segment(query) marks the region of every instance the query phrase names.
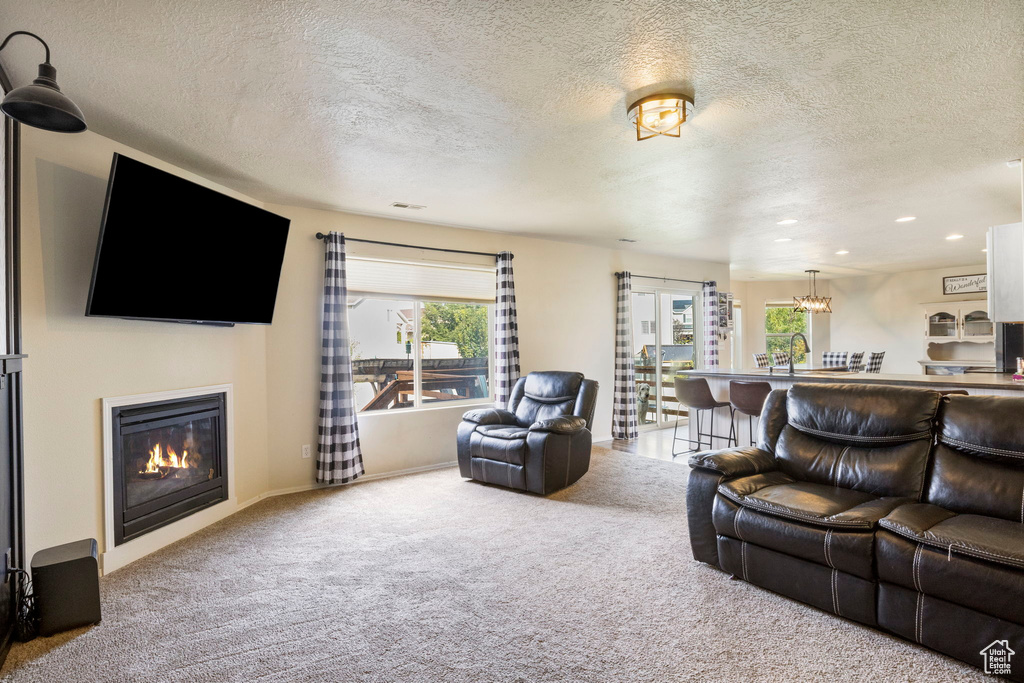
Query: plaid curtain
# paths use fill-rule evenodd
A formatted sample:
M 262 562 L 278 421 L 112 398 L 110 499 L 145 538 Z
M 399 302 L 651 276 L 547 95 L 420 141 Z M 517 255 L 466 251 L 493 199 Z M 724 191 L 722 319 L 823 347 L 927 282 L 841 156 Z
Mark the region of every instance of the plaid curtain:
M 348 330 L 345 243 L 343 233 L 331 232 L 325 240 L 326 246 L 322 335 L 322 367 L 321 374 L 318 452 L 316 481 L 320 483 L 344 483 L 354 480 L 364 472 L 357 424 Z
M 506 406 L 513 387 L 520 376 L 517 317 L 512 262 L 514 256 L 511 252 L 503 251 L 497 255 L 496 262 L 495 354 L 495 393 L 497 405 Z
M 710 369 L 717 368 L 719 364 L 718 351 L 719 314 L 718 309 L 717 283 L 714 281 L 704 282 L 702 290 L 703 294 L 703 305 L 704 357 L 704 369 Z
M 638 427 L 637 404 L 632 335 L 631 300 L 631 276 L 629 272 L 617 273 L 618 282 L 615 348 L 615 374 L 613 404 L 612 437 L 618 439 L 633 439 L 638 437 Z

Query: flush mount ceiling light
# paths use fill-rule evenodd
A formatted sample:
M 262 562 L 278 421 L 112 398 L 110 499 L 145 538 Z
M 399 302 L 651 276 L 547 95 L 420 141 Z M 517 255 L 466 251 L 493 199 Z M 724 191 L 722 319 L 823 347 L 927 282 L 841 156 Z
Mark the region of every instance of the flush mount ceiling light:
M 840 250 L 834 253 L 837 255 L 846 255 L 850 253 L 848 250 Z
M 656 136 L 680 137 L 680 129 L 692 113 L 693 105 L 693 97 L 680 93 L 660 93 L 645 97 L 632 103 L 627 109 L 628 121 L 635 126 L 638 141 L 649 139 Z
M 789 225 L 794 224 L 798 222 L 797 219 L 793 219 L 789 218 L 790 219 L 784 219 L 777 222 L 777 225 Z
M 954 234 L 947 236 L 945 239 L 949 241 L 953 241 L 958 240 L 963 238 L 964 236 L 960 234 Z
M 831 313 L 832 311 L 830 307 L 831 297 L 820 297 L 816 295 L 816 274 L 821 271 L 815 270 L 806 270 L 809 280 L 809 292 L 807 296 L 801 297 L 794 297 L 794 312 Z
M 916 220 L 916 216 L 906 216 L 895 219 L 895 222 L 903 223 L 904 222 L 908 222 Z
M 6 115 L 20 123 L 45 130 L 56 132 L 73 133 L 85 131 L 87 127 L 81 110 L 65 95 L 61 92 L 56 81 L 56 69 L 50 63 L 50 53 L 48 45 L 38 35 L 25 31 L 14 31 L 6 37 L 0 45 L 1 51 L 15 35 L 25 35 L 37 39 L 45 48 L 45 61 L 38 66 L 38 76 L 31 84 L 12 89 L 3 99 L 0 108 Z

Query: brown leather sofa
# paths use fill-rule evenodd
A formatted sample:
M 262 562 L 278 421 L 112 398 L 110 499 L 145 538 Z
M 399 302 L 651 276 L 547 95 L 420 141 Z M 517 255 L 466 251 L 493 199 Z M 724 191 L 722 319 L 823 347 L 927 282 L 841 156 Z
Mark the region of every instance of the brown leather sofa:
M 1009 678 L 1024 681 L 1024 398 L 949 396 L 923 389 L 851 384 L 796 384 L 789 390 L 770 393 L 760 420 L 758 446 L 693 454 L 687 502 L 693 556 L 752 583 L 855 621 L 885 630 L 980 667 L 984 649 L 999 642 L 1018 653 Z

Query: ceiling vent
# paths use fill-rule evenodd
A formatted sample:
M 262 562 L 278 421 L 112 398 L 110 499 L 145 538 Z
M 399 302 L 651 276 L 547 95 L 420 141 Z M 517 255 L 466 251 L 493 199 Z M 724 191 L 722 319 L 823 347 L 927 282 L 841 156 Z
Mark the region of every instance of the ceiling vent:
M 401 202 L 394 202 L 389 206 L 396 208 L 406 209 L 413 210 L 421 210 L 427 207 L 422 205 L 418 205 Z

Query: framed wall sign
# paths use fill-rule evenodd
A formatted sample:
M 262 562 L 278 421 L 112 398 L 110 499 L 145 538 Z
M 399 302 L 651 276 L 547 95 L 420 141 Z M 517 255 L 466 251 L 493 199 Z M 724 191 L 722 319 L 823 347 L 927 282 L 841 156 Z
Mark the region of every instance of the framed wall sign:
M 943 277 L 943 295 L 952 295 L 974 293 L 987 293 L 987 274 L 974 274 L 968 275 Z

